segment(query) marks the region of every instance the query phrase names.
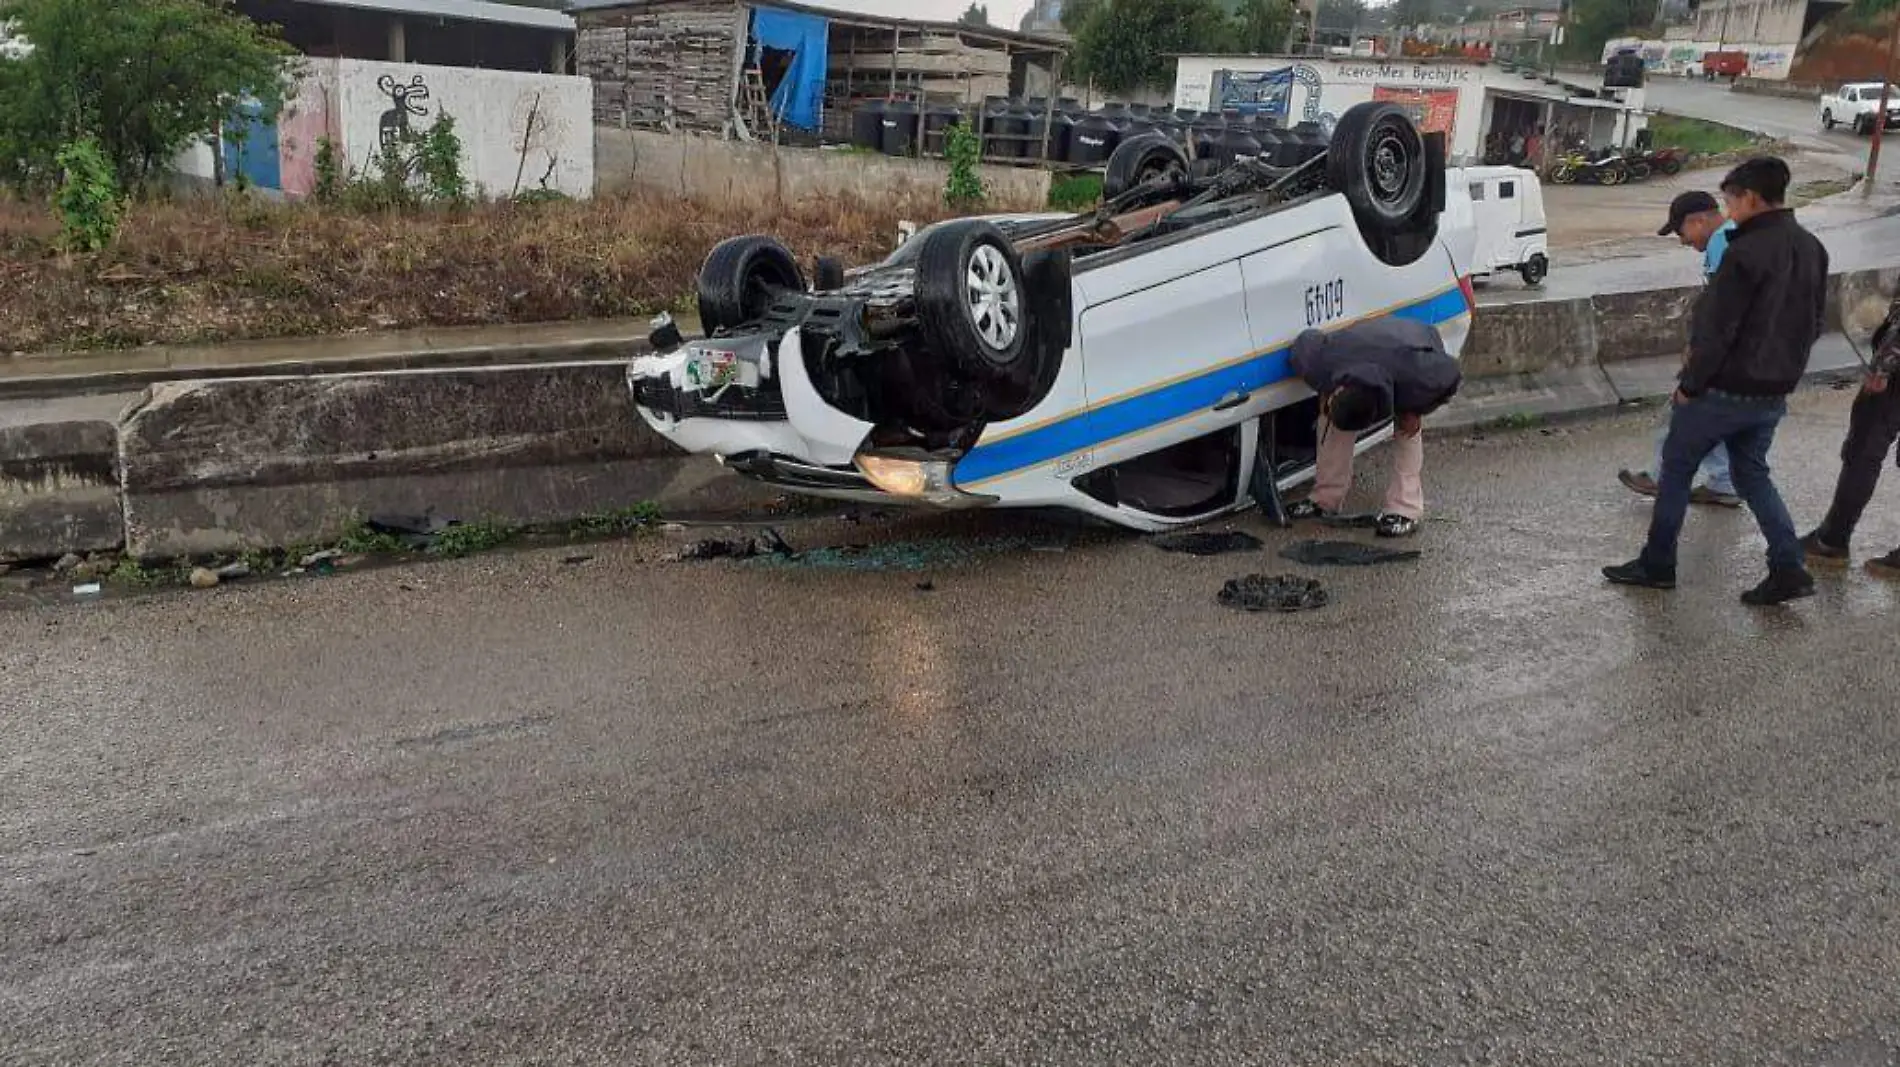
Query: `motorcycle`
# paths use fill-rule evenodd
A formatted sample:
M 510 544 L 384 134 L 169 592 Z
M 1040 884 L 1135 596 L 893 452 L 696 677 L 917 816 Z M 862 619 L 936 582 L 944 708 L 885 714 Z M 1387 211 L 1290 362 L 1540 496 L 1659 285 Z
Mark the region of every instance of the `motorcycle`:
M 1621 185 L 1630 179 L 1630 169 L 1622 154 L 1613 150 L 1599 150 L 1592 152 L 1572 151 L 1562 156 L 1552 168 L 1549 178 L 1555 184 L 1593 183 L 1608 186 Z

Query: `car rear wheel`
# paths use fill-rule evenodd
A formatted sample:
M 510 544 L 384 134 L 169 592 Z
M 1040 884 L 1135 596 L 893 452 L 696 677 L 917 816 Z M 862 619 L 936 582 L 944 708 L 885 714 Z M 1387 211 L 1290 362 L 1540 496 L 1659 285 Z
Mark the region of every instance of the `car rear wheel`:
M 916 287 L 918 325 L 927 349 L 946 361 L 957 376 L 980 383 L 1009 378 L 1022 372 L 1021 365 L 1032 350 L 1030 317 L 1022 262 L 1014 248 L 995 226 L 979 220 L 969 220 L 936 228 L 925 237 L 918 253 Z
M 1427 192 L 1427 165 L 1423 137 L 1405 112 L 1390 103 L 1370 102 L 1352 106 L 1338 119 L 1328 151 L 1327 169 L 1329 185 L 1345 196 L 1369 240 L 1401 230 L 1413 221 Z
M 1822 116 L 1822 123 L 1825 130 L 1830 132 L 1835 129 L 1837 124 L 1831 109 L 1824 109 Z
M 1103 193 L 1105 199 L 1111 200 L 1146 184 L 1164 179 L 1179 180 L 1189 173 L 1189 161 L 1179 145 L 1163 134 L 1151 131 L 1126 140 L 1117 147 L 1109 159 L 1104 180 Z
M 806 288 L 802 273 L 789 250 L 772 238 L 754 235 L 731 238 L 715 246 L 700 270 L 697 283 L 697 296 L 703 329 L 710 334 L 722 329 L 733 329 L 762 318 L 780 294 L 788 291 L 799 292 Z

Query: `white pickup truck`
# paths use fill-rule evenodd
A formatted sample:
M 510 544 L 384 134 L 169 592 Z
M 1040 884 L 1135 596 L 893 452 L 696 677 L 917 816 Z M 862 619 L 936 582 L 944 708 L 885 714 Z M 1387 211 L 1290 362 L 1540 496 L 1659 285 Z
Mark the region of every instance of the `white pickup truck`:
M 1856 134 L 1867 135 L 1872 132 L 1882 91 L 1881 82 L 1846 83 L 1834 92 L 1823 96 L 1820 103 L 1820 117 L 1823 128 L 1830 131 L 1840 125 L 1849 125 Z M 1900 127 L 1900 89 L 1890 91 L 1886 127 Z

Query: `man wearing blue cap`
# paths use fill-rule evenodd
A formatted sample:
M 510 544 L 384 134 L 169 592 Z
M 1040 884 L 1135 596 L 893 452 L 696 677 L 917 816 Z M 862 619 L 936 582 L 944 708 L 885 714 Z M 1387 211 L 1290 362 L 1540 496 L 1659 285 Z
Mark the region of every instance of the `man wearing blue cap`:
M 1722 260 L 1735 224 L 1725 217 L 1716 199 L 1707 192 L 1691 191 L 1677 196 L 1671 204 L 1666 224 L 1658 231 L 1658 236 L 1676 236 L 1682 245 L 1702 252 L 1705 282 L 1714 276 Z M 1702 484 L 1696 485 L 1691 492 L 1691 502 L 1735 508 L 1742 504 L 1731 479 L 1729 454 L 1725 445 L 1718 444 L 1701 465 Z M 1617 476 L 1624 486 L 1637 494 L 1653 498 L 1659 493 L 1658 476 L 1662 462 L 1662 446 L 1668 427 L 1667 420 L 1657 437 L 1654 464 L 1644 472 L 1620 471 Z

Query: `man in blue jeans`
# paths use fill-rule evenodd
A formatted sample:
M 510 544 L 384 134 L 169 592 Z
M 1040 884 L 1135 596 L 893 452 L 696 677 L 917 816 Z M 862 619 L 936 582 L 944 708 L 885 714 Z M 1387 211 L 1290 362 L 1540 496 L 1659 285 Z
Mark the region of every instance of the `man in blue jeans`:
M 1742 595 L 1744 603 L 1765 607 L 1812 595 L 1815 585 L 1805 566 L 1803 545 L 1770 475 L 1768 455 L 1789 396 L 1805 375 L 1812 347 L 1824 329 L 1828 256 L 1821 243 L 1797 223 L 1784 202 L 1790 176 L 1786 164 L 1775 157 L 1755 157 L 1736 167 L 1721 184 L 1728 215 L 1737 224 L 1719 270 L 1697 302 L 1692 323 L 1689 358 L 1679 376 L 1647 544 L 1638 559 L 1603 571 L 1612 583 L 1669 590 L 1676 586 L 1677 545 L 1688 508 L 1694 471 L 1718 443 L 1728 446 L 1735 486 L 1756 519 L 1768 544 L 1769 577 Z
M 1693 248 L 1702 254 L 1705 285 L 1718 270 L 1735 223 L 1723 215 L 1721 207 L 1713 196 L 1700 190 L 1679 194 L 1671 203 L 1666 223 L 1658 232 L 1659 236 L 1676 236 L 1682 245 Z M 1705 481 L 1692 489 L 1691 502 L 1732 508 L 1741 506 L 1741 499 L 1734 489 L 1726 446 L 1718 444 L 1705 460 L 1700 469 Z M 1667 434 L 1667 420 L 1657 435 L 1654 464 L 1647 470 L 1635 472 L 1624 470 L 1618 472 L 1619 481 L 1634 493 L 1653 498 L 1658 494 L 1657 474 L 1662 467 L 1662 446 Z

